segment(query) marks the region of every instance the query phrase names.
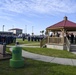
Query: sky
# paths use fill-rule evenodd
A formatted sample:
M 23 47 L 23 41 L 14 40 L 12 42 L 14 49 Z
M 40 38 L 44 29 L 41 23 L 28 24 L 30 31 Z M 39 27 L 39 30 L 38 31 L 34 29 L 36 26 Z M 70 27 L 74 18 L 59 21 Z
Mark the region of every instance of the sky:
M 4 31 L 8 31 L 9 29 L 16 28 L 23 29 L 23 33 L 27 33 L 31 34 L 33 31 L 35 35 L 40 35 L 40 31 L 45 30 L 46 30 L 46 28 L 58 22 L 63 20 L 64 16 L 66 16 L 69 18 L 67 19 L 76 23 L 76 0 L 0 0 L 0 31 L 2 31 L 3 30 L 3 26 L 4 24 Z

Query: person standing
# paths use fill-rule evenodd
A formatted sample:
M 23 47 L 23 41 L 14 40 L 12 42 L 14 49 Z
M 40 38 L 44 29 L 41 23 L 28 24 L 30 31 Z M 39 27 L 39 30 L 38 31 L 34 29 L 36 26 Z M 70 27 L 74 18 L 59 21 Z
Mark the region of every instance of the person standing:
M 71 34 L 71 43 L 75 42 L 74 41 L 74 36 L 72 32 Z
M 22 36 L 23 42 L 25 39 L 25 34 L 23 34 Z
M 69 40 L 70 38 L 69 33 L 66 33 L 66 36 Z

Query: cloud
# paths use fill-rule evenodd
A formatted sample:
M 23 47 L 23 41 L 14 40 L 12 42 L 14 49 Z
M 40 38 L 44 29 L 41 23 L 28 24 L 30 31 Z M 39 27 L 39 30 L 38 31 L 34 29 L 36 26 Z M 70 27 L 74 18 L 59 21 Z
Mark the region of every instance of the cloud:
M 43 14 L 47 13 L 48 14 L 63 13 L 76 13 L 76 1 L 74 0 L 1 0 L 0 3 L 0 11 L 7 11 L 17 13 L 24 13 L 22 14 L 29 13 L 38 13 Z
M 1 19 L 12 21 L 12 18 L 7 16 L 0 16 L 0 20 Z

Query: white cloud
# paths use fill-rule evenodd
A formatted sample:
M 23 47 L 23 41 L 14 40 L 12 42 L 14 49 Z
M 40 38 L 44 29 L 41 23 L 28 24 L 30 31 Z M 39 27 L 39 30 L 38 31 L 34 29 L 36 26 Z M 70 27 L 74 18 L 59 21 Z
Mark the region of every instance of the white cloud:
M 12 18 L 7 16 L 0 16 L 0 20 L 1 19 L 12 21 Z
M 46 14 L 44 13 L 50 14 L 61 13 L 59 12 L 66 13 L 76 13 L 76 1 L 74 0 L 4 0 L 0 1 L 0 11 L 9 11 L 19 13 L 27 13 L 25 12 L 32 13 L 39 13 Z

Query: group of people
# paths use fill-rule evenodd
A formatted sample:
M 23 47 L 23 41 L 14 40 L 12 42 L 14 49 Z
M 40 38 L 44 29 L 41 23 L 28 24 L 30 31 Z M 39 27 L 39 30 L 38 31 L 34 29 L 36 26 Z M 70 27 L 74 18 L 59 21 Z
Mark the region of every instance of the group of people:
M 72 34 L 66 33 L 66 37 L 70 40 L 71 43 L 76 43 L 76 35 L 75 37 L 73 33 L 70 33 Z
M 50 37 L 56 37 L 54 36 L 59 37 L 60 37 L 60 34 L 57 32 L 56 34 L 52 33 L 51 33 Z
M 73 33 L 67 33 L 63 35 L 65 36 L 64 37 L 66 37 L 70 40 L 71 43 L 76 43 L 76 35 L 75 37 Z M 58 37 L 63 37 L 59 32 L 58 34 L 58 32 L 54 34 L 53 32 L 50 36 L 51 37 L 55 37 L 53 36 Z
M 15 43 L 16 41 L 16 37 L 12 36 L 0 35 L 0 44 L 7 43 L 5 44 Z

